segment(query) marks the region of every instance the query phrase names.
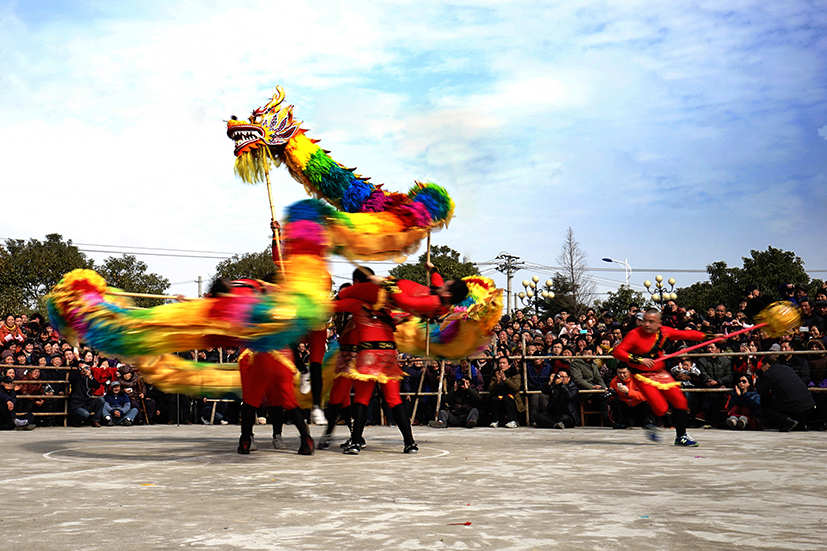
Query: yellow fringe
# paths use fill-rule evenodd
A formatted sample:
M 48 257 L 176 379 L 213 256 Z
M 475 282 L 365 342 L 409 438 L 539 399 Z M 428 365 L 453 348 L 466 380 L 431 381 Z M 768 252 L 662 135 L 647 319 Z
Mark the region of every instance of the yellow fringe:
M 681 381 L 675 381 L 668 383 L 663 383 L 655 381 L 646 377 L 638 373 L 634 375 L 636 379 L 644 383 L 655 387 L 660 390 L 668 390 L 677 387 L 681 385 Z

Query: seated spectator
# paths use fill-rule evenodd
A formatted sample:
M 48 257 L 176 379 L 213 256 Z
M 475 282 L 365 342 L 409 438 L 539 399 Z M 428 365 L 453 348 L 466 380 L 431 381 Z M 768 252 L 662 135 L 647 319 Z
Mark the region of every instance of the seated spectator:
M 736 358 L 733 363 L 733 368 L 734 374 L 748 374 L 754 382 L 756 375 L 756 371 L 759 370 L 762 362 L 762 357 L 754 355 L 758 350 L 757 343 L 753 340 L 746 342 L 740 344 L 740 352 L 750 352 L 751 354 L 747 356 L 741 356 Z
M 741 430 L 746 429 L 757 430 L 761 430 L 761 399 L 759 394 L 753 389 L 751 376 L 745 374 L 740 374 L 735 383 L 735 387 L 729 396 L 725 408 L 727 412 L 726 424 L 729 428 Z
M 483 400 L 476 388 L 472 386 L 470 380 L 460 375 L 447 395 L 439 414 L 439 420 L 429 422 L 429 426 L 437 428 L 464 426 L 471 429 L 477 425 L 480 415 L 480 408 Z
M 782 432 L 787 432 L 799 426 L 803 429 L 816 405 L 811 393 L 791 367 L 781 364 L 778 355 L 767 355 L 763 366 L 755 385 L 756 389 L 761 396 L 764 421 L 768 427 L 778 427 Z M 769 349 L 773 352 L 780 352 L 780 346 L 775 344 Z
M 15 316 L 8 314 L 5 317 L 5 323 L 0 324 L 0 346 L 7 346 L 13 343 L 17 343 L 22 344 L 26 339 L 20 327 L 18 327 L 15 321 Z
M 603 424 L 610 427 L 612 424 L 608 414 L 608 407 L 605 392 L 607 388 L 599 371 L 595 362 L 592 358 L 593 352 L 589 347 L 584 352 L 584 356 L 579 356 L 572 360 L 570 369 L 571 379 L 580 390 L 597 390 L 603 392 L 595 393 L 579 393 L 580 402 L 590 402 L 593 409 L 601 413 Z
M 139 413 L 137 408 L 132 407 L 130 400 L 122 391 L 120 382 L 116 380 L 109 385 L 109 389 L 104 397 L 105 401 L 102 411 L 103 420 L 106 425 L 111 426 L 116 425 L 131 426 Z
M 10 350 L 4 350 L 0 355 L 0 363 L 3 367 L 3 373 L 6 374 L 6 371 L 10 369 L 15 373 L 11 375 L 13 379 L 18 378 L 16 368 L 13 367 L 15 364 L 14 352 Z
M 53 395 L 54 393 L 50 385 L 41 383 L 41 371 L 39 367 L 33 367 L 23 377 L 23 384 L 21 384 L 20 395 L 33 396 Z M 34 413 L 55 413 L 57 405 L 53 399 L 43 398 L 28 398 L 21 401 L 23 411 Z M 50 416 L 36 416 L 37 426 L 54 426 L 54 419 Z
M 201 397 L 196 400 L 201 423 L 207 425 L 211 424 L 211 417 L 212 419 L 212 424 L 228 425 L 228 421 L 225 419 L 225 415 L 227 408 L 227 402 L 216 402 L 208 401 L 206 397 Z
M 489 387 L 491 415 L 490 427 L 495 428 L 500 427 L 500 422 L 505 420 L 505 428 L 517 428 L 517 412 L 525 412 L 525 406 L 519 394 L 521 385 L 521 376 L 516 367 L 512 365 L 508 358 L 500 357 Z
M 96 427 L 100 427 L 101 415 L 105 401 L 103 397 L 94 395 L 94 390 L 99 388 L 100 384 L 92 375 L 90 368 L 84 365 L 76 370 L 72 370 L 69 375 L 69 381 L 71 388 L 68 407 L 70 415 L 74 418 L 75 427 L 87 422 Z
M 821 354 L 809 356 L 810 373 L 811 377 L 810 387 L 827 388 L 827 354 Z M 816 411 L 811 421 L 810 426 L 815 430 L 825 430 L 827 427 L 827 393 L 823 392 L 817 392 L 812 394 L 816 404 Z M 827 348 L 820 339 L 816 338 L 810 340 L 807 345 L 807 350 L 820 351 L 824 352 Z
M 702 374 L 703 384 L 706 388 L 730 388 L 733 383 L 733 371 L 731 359 L 718 355 L 717 357 L 705 357 L 699 358 L 697 364 Z M 704 393 L 700 407 L 695 416 L 696 420 L 702 422 L 717 421 L 719 413 L 725 403 L 726 395 L 720 392 L 716 393 Z M 720 353 L 716 343 L 710 343 L 705 348 L 706 352 L 710 354 Z M 719 305 L 716 310 L 716 316 L 719 310 L 724 305 Z M 725 314 L 725 308 L 720 314 Z
M 539 411 L 544 411 L 548 403 L 548 395 L 541 393 L 543 387 L 547 383 L 552 372 L 551 364 L 541 358 L 537 357 L 527 361 L 526 369 L 527 377 L 527 389 L 530 391 L 536 391 L 540 393 L 528 395 L 529 413 L 529 421 L 532 426 L 535 419 L 535 414 Z M 534 357 L 538 353 L 534 345 L 527 347 L 527 354 Z
M 36 427 L 32 414 L 25 412 L 20 409 L 15 388 L 15 383 L 9 376 L 3 375 L 0 379 L 0 430 L 32 430 Z
M 455 380 L 458 380 L 463 377 L 469 380 L 471 386 L 480 392 L 484 389 L 484 382 L 482 373 L 480 369 L 472 364 L 466 359 L 461 359 L 458 365 L 454 371 Z
M 580 425 L 579 403 L 578 396 L 579 391 L 576 385 L 572 381 L 568 370 L 563 369 L 551 376 L 543 388 L 543 392 L 549 396 L 548 404 L 545 411 L 537 413 L 535 425 L 540 428 L 554 428 L 558 429 L 571 428 Z
M 651 416 L 651 409 L 646 402 L 645 397 L 637 387 L 637 383 L 632 376 L 628 366 L 622 364 L 617 370 L 616 376 L 612 380 L 610 384 L 610 392 L 611 396 L 609 402 L 614 421 L 613 428 L 622 429 L 635 425 L 642 427 L 652 425 Z
M 94 377 L 101 385 L 95 390 L 94 394 L 97 396 L 103 396 L 106 392 L 109 385 L 118 378 L 118 369 L 110 364 L 108 360 L 104 360 L 96 366 L 89 363 L 86 358 L 90 354 L 86 354 L 82 363 L 89 367 Z
M 618 365 L 617 360 L 612 357 L 608 359 L 597 359 L 595 360 L 604 383 L 608 385 L 615 376 Z M 613 350 L 611 337 L 606 333 L 597 340 L 598 344 L 596 352 L 597 356 L 611 356 Z

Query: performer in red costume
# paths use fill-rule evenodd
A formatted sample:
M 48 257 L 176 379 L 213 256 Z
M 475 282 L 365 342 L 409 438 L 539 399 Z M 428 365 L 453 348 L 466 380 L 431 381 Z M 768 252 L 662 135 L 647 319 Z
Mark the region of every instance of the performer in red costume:
M 347 311 L 353 314 L 353 320 L 359 343 L 355 361 L 351 361 L 337 377 L 352 380 L 355 394 L 351 410 L 353 418 L 353 427 L 350 444 L 343 449 L 345 454 L 358 455 L 364 444 L 363 432 L 367 416 L 367 408 L 377 382 L 381 385 L 385 400 L 403 437 L 405 454 L 417 453 L 418 447 L 413 437 L 410 422 L 405 412 L 399 392 L 400 382 L 406 374 L 398 367 L 396 345 L 394 339 L 394 323 L 389 311 L 382 309 L 381 305 L 354 298 L 342 297 L 352 288 L 361 285 L 376 286 L 369 283 L 360 283 L 341 291 L 335 306 L 337 311 Z M 362 278 L 357 272 L 370 269 L 360 268 L 354 274 L 355 282 Z
M 291 419 L 300 433 L 301 443 L 298 453 L 304 455 L 312 455 L 314 451 L 314 443 L 295 397 L 293 379 L 297 371 L 294 360 L 299 357 L 297 347 L 293 346 L 289 349 L 264 353 L 253 353 L 247 349 L 239 358 L 239 368 L 242 382 L 241 435 L 239 440 L 238 453 L 248 455 L 253 448 L 253 429 L 257 416 L 257 411 L 265 398 L 270 406 L 281 406 L 287 419 Z
M 350 414 L 350 396 L 353 385 L 353 379 L 343 376 L 350 366 L 355 363 L 359 344 L 359 336 L 352 314 L 342 310 L 342 306 L 359 307 L 363 305 L 354 303 L 352 298 L 351 300 L 334 301 L 335 319 L 343 314 L 348 317 L 341 320 L 342 324 L 339 328 L 339 352 L 334 370 L 334 380 L 331 388 L 327 406 L 323 412 L 327 421 L 327 426 L 318 443 L 318 449 L 325 449 L 329 447 L 333 431 L 340 415 L 346 418 L 351 429 Z M 358 274 L 364 274 L 359 269 L 354 274 L 354 283 Z M 352 439 L 348 439 L 344 447 L 348 447 Z M 350 284 L 345 284 L 340 291 L 350 286 Z M 364 446 L 364 439 L 359 443 Z
M 696 447 L 700 445 L 686 434 L 688 415 L 688 404 L 680 386 L 680 382 L 675 381 L 667 371 L 664 363 L 656 360 L 663 355 L 663 346 L 667 340 L 686 340 L 701 341 L 710 337 L 701 331 L 675 329 L 661 325 L 661 312 L 653 308 L 645 312 L 642 326 L 631 330 L 612 351 L 613 357 L 626 363 L 634 373 L 640 389 L 656 416 L 663 416 L 667 411 L 670 403 L 672 407 L 672 415 L 676 432 L 675 446 Z M 651 431 L 650 436 L 653 440 L 657 440 L 657 435 Z
M 424 319 L 435 319 L 447 313 L 452 305 L 457 304 L 466 298 L 468 291 L 466 283 L 461 280 L 450 280 L 445 283 L 439 273 L 434 272 L 431 276 L 431 283 L 430 287 L 408 280 L 398 280 L 381 278 L 373 275 L 369 278 L 370 282 L 355 284 L 339 294 L 341 298 L 355 298 L 371 304 L 381 303 L 387 301 L 389 307 L 404 311 Z M 429 270 L 433 268 L 433 264 L 427 264 Z

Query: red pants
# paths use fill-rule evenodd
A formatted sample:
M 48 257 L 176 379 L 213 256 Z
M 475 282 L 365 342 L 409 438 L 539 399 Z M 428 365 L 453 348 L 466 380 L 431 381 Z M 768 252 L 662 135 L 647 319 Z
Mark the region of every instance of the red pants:
M 337 377 L 333 382 L 330 392 L 329 399 L 329 405 L 340 405 L 347 408 L 350 404 L 350 395 L 354 380 L 343 377 Z
M 256 353 L 251 357 L 245 357 L 239 363 L 242 386 L 242 396 L 243 402 L 256 408 L 260 407 L 265 396 L 270 406 L 281 406 L 287 411 L 298 407 L 293 384 L 294 372 L 271 353 Z
M 373 394 L 376 381 L 365 381 L 353 380 L 353 385 L 355 392 L 354 402 L 367 406 Z M 399 392 L 400 386 L 400 380 L 393 379 L 381 385 L 385 401 L 390 409 L 402 403 Z
M 635 381 L 652 409 L 655 416 L 662 416 L 667 412 L 669 403 L 675 408 L 682 410 L 688 410 L 688 405 L 684 394 L 680 386 L 676 386 L 667 390 L 661 390 L 652 385 L 646 383 L 637 379 Z M 643 375 L 648 377 L 648 374 Z

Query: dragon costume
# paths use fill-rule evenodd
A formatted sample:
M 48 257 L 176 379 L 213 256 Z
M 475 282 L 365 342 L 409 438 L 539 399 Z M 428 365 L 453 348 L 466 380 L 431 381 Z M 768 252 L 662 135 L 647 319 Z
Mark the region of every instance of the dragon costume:
M 212 297 L 136 310 L 122 298 L 113 296 L 103 278 L 92 270 L 76 270 L 65 275 L 48 296 L 49 319 L 54 327 L 67 338 L 81 340 L 105 354 L 116 355 L 139 367 L 146 378 L 164 391 L 209 395 L 237 393 L 241 383 L 236 366 L 192 363 L 172 354 L 177 351 L 222 346 L 240 346 L 255 352 L 279 351 L 327 321 L 332 311 L 327 259 L 332 253 L 354 260 L 400 260 L 415 251 L 430 231 L 446 227 L 453 215 L 454 203 L 442 187 L 429 182 L 417 182 L 407 194 L 388 192 L 330 158 L 294 119 L 291 106 L 282 105 L 285 93 L 280 88 L 265 106 L 255 110 L 246 122 L 234 118 L 227 122 L 227 135 L 235 141 L 235 170 L 244 182 L 255 183 L 266 179 L 270 166 L 284 165 L 314 198 L 291 204 L 285 211 L 283 275 L 279 284 L 263 295 Z M 488 277 L 473 276 L 465 278 L 470 294 L 426 333 L 427 323 L 413 316 L 397 327 L 395 337 L 400 352 L 423 355 L 428 341 L 432 357 L 454 359 L 472 354 L 485 345 L 502 311 L 501 292 Z

